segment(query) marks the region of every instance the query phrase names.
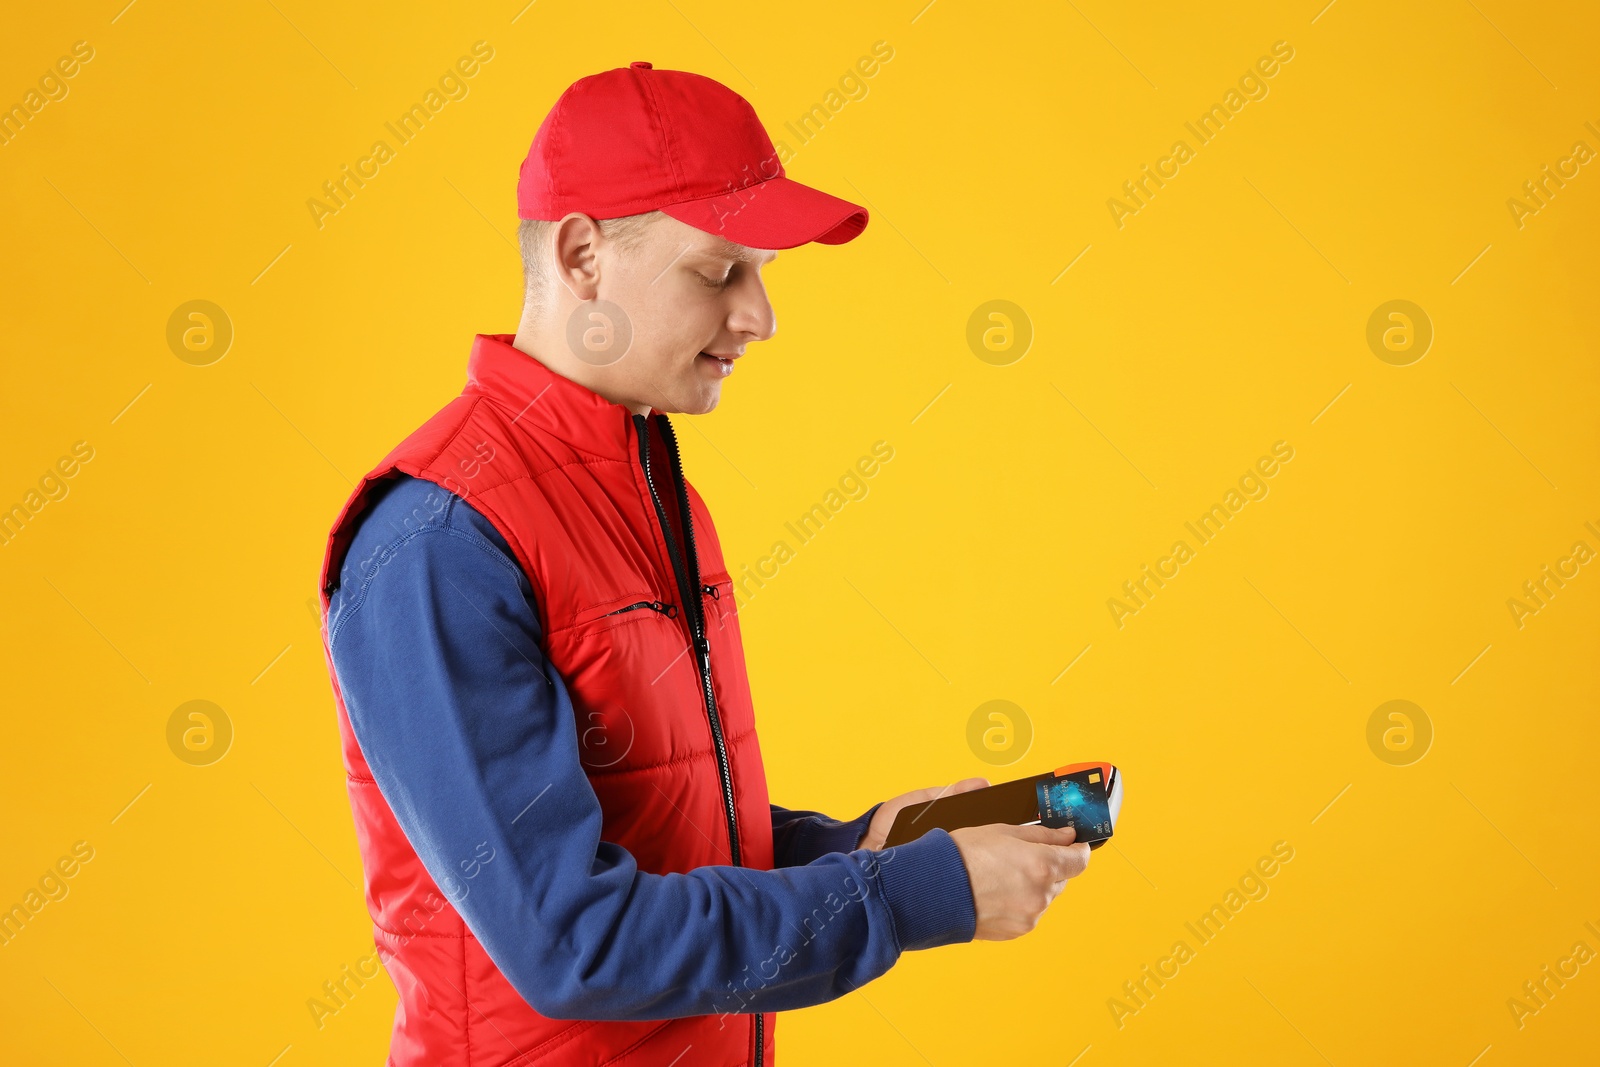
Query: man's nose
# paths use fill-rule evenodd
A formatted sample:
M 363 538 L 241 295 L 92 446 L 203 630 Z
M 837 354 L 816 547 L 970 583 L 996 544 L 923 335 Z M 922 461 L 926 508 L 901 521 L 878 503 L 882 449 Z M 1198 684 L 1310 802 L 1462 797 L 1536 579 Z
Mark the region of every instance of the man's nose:
M 762 285 L 758 282 L 748 293 L 742 295 L 729 318 L 729 327 L 732 332 L 756 341 L 770 339 L 776 332 L 775 311 Z

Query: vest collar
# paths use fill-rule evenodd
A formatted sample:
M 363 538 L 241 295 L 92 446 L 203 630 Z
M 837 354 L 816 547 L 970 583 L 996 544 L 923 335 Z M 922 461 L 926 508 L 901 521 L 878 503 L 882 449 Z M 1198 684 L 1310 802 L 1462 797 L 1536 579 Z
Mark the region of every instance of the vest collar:
M 514 334 L 476 334 L 467 367 L 468 382 L 462 393 L 488 396 L 511 408 L 514 422 L 542 430 L 583 451 L 608 458 L 627 459 L 632 455 L 631 412 L 624 407 L 553 371 L 533 357 L 513 347 Z

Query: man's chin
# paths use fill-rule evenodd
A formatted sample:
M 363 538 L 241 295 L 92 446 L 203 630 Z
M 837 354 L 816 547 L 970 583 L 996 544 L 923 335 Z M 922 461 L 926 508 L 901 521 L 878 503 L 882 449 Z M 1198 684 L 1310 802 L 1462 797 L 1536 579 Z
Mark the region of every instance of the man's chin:
M 652 405 L 653 411 L 671 414 L 696 415 L 707 414 L 716 408 L 720 402 L 721 382 L 701 386 L 687 391 L 684 395 L 669 399 L 663 398 L 661 403 Z
M 693 402 L 686 402 L 676 410 L 678 414 L 709 414 L 716 410 L 718 403 L 722 402 L 722 382 L 716 382 L 707 389 L 697 390 Z

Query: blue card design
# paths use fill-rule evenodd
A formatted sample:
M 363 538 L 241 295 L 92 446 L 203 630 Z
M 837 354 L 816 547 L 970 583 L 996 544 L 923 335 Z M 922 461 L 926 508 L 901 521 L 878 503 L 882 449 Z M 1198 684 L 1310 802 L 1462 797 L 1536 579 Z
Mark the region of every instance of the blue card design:
M 1094 843 L 1112 837 L 1113 827 L 1107 787 L 1102 771 L 1096 768 L 1076 772 L 1057 778 L 1037 781 L 1038 806 L 1041 824 L 1050 827 L 1075 827 L 1076 841 Z

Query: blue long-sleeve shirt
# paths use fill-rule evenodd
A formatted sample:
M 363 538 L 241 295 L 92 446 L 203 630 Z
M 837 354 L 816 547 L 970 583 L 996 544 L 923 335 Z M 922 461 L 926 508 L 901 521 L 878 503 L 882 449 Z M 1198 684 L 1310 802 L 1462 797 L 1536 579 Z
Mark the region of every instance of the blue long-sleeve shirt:
M 558 1019 L 647 1019 L 791 1009 L 831 1001 L 886 972 L 904 951 L 972 940 L 977 920 L 966 869 L 948 832 L 936 829 L 909 843 L 877 852 L 856 849 L 878 805 L 849 822 L 772 805 L 775 870 L 712 865 L 670 875 L 641 872 L 626 849 L 601 839 L 602 811 L 579 758 L 574 712 L 563 680 L 543 655 L 533 590 L 499 531 L 465 501 L 433 483 L 403 476 L 375 488 L 341 568 L 326 620 L 332 659 L 354 732 L 381 792 L 428 871 L 510 983 L 536 1011 Z

